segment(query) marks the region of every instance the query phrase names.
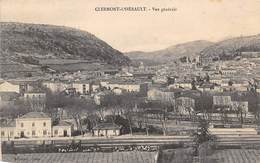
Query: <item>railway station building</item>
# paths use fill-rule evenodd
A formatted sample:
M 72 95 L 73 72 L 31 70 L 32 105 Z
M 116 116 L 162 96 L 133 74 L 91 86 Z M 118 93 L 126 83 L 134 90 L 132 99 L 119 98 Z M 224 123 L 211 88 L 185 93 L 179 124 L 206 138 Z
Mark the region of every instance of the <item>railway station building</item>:
M 1 134 L 1 138 L 6 139 L 10 139 L 17 138 L 15 139 L 22 138 L 37 138 L 56 137 L 67 136 L 71 136 L 72 129 L 72 125 L 66 122 L 61 122 L 54 126 L 52 124 L 52 120 L 46 113 L 40 112 L 30 112 L 18 118 L 17 118 L 13 121 L 5 124 L 1 124 L 0 130 Z
M 120 134 L 121 128 L 122 127 L 115 124 L 111 123 L 101 123 L 99 124 L 95 127 L 93 129 L 93 136 L 107 136 L 105 137 L 114 136 L 119 136 L 121 133 Z

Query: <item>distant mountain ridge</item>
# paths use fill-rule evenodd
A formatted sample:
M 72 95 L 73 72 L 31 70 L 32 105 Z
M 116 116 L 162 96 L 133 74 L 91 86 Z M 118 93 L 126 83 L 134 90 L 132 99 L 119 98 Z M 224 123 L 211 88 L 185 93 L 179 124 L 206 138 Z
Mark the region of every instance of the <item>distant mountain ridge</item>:
M 152 52 L 148 52 L 136 51 L 126 53 L 124 54 L 133 60 L 138 60 L 143 61 L 149 63 L 164 63 L 172 61 L 173 59 L 177 59 L 185 56 L 188 57 L 200 56 L 203 58 L 217 58 L 223 60 L 227 59 L 231 59 L 237 56 L 242 52 L 260 52 L 260 34 L 257 35 L 236 37 L 220 41 L 215 43 L 207 41 L 202 40 L 189 42 L 172 46 L 168 48 Z
M 250 36 L 245 36 L 237 37 L 220 41 L 208 47 L 207 47 L 201 51 L 201 56 L 204 57 L 208 57 L 215 58 L 224 59 L 227 57 L 232 58 L 239 54 L 239 52 L 243 52 L 247 51 L 254 52 L 260 52 L 260 34 L 256 35 Z
M 1 47 L 0 52 L 5 55 L 11 55 L 8 57 L 15 58 L 18 54 L 25 55 L 32 57 L 41 58 L 70 59 L 74 59 L 93 60 L 102 62 L 110 64 L 121 65 L 128 65 L 131 61 L 128 57 L 124 56 L 121 52 L 113 48 L 105 42 L 101 40 L 92 34 L 88 33 L 88 32 L 68 27 L 50 25 L 36 24 L 18 23 L 0 22 L 0 43 Z
M 196 40 L 198 41 L 186 42 L 188 43 L 179 44 L 172 46 L 168 47 L 168 48 L 152 52 L 147 52 L 137 51 L 125 53 L 125 55 L 134 60 L 155 60 L 159 62 L 167 62 L 174 59 L 180 58 L 184 56 L 190 57 L 199 56 L 201 51 L 207 47 L 208 47 L 214 44 L 214 43 L 208 41 L 202 40 Z

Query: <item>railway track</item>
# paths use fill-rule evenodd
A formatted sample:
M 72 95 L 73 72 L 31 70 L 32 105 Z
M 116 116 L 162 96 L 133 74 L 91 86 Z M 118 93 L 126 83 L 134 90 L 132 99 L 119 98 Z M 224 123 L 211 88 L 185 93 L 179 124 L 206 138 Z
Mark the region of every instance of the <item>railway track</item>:
M 79 142 L 83 145 L 116 145 L 120 144 L 125 145 L 144 145 L 149 144 L 153 145 L 174 144 L 182 143 L 187 144 L 192 144 L 193 137 L 187 136 L 165 137 L 161 136 L 163 137 L 143 137 L 137 138 L 139 137 L 133 138 L 129 137 L 125 138 L 111 138 L 103 139 L 105 138 L 99 139 L 100 138 L 92 139 L 82 139 L 78 138 L 68 139 L 41 139 L 33 140 L 29 139 L 17 140 L 12 140 L 13 144 L 18 146 L 25 145 L 33 145 L 46 144 L 62 145 L 71 144 L 72 142 L 79 143 Z M 260 135 L 251 135 L 245 136 L 247 135 L 240 136 L 234 135 L 236 136 L 228 135 L 218 135 L 217 138 L 217 143 L 222 144 L 234 144 L 241 145 L 245 144 L 252 145 L 250 144 L 260 145 Z M 5 143 L 9 143 L 11 142 L 7 142 Z

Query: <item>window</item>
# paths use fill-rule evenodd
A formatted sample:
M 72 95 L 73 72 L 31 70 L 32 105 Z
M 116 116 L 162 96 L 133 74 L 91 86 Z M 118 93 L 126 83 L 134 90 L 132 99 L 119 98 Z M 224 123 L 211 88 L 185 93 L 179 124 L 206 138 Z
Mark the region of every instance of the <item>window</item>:
M 45 130 L 43 130 L 43 135 L 47 135 L 47 131 Z
M 32 126 L 33 127 L 35 127 L 35 123 L 33 121 Z
M 20 135 L 22 139 L 23 138 L 25 137 L 24 131 L 21 131 Z
M 1 131 L 1 135 L 2 137 L 5 136 L 5 132 L 3 131 Z
M 35 130 L 32 131 L 32 136 L 35 136 L 36 134 Z
M 58 135 L 58 130 L 55 130 L 54 133 L 56 135 Z
M 12 130 L 10 133 L 10 137 L 12 137 L 14 134 Z
M 86 86 L 87 85 L 83 84 L 83 94 L 86 94 Z
M 24 127 L 24 125 L 25 124 L 21 123 L 21 127 Z
M 63 134 L 64 137 L 69 136 L 67 134 L 67 130 L 65 130 L 64 129 Z
M 45 123 L 44 121 L 43 126 L 46 127 L 46 122 Z

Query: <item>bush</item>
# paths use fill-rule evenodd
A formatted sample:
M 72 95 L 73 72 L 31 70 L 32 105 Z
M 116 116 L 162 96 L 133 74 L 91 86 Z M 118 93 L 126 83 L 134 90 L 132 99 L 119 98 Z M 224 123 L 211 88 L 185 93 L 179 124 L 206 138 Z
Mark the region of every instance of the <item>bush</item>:
M 156 134 L 160 135 L 164 133 L 163 132 L 161 128 L 155 127 L 151 125 L 148 126 L 149 134 Z
M 72 136 L 76 136 L 81 135 L 81 131 L 75 130 L 77 131 L 73 131 L 71 134 Z

